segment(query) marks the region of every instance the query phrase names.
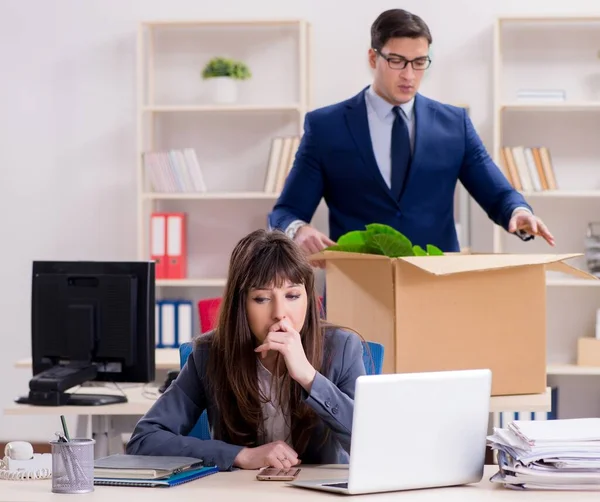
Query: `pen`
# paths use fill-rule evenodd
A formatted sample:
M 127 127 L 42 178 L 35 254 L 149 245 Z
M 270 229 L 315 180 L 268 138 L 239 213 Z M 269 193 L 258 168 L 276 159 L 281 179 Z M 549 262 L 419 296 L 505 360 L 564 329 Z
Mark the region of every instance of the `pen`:
M 66 421 L 64 415 L 61 415 L 61 421 L 64 434 L 64 438 L 65 437 L 67 441 L 70 441 L 70 437 L 69 435 L 67 426 Z

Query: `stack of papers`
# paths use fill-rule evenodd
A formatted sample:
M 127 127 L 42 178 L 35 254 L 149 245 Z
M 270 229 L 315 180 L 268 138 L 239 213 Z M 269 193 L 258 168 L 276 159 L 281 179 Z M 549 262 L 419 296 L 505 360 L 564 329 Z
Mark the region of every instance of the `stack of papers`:
M 582 419 L 565 419 L 542 421 L 513 421 L 504 429 L 495 428 L 493 434 L 487 438 L 488 442 L 492 449 L 497 451 L 499 470 L 490 481 L 502 484 L 508 488 L 519 489 L 576 490 L 600 490 L 600 418 L 584 418 Z

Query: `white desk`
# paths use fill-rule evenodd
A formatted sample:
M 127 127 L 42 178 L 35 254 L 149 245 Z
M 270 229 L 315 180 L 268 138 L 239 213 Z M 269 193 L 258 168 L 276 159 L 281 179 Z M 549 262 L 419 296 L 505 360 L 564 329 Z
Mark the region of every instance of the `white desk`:
M 79 496 L 71 496 L 88 500 L 113 502 L 128 501 L 137 498 L 146 502 L 164 502 L 165 497 L 172 498 L 178 502 L 193 502 L 218 500 L 224 502 L 238 502 L 242 501 L 255 502 L 309 501 L 320 500 L 339 501 L 347 499 L 337 494 L 294 488 L 280 482 L 256 481 L 256 471 L 240 471 L 218 473 L 180 486 L 164 489 L 96 486 L 94 492 Z M 486 466 L 483 480 L 476 484 L 463 486 L 361 495 L 355 499 L 364 502 L 438 502 L 472 502 L 516 501 L 539 502 L 560 501 L 597 502 L 599 493 L 578 491 L 553 492 L 547 491 L 515 491 L 490 483 L 489 479 L 497 470 L 497 466 Z M 0 481 L 0 502 L 39 502 L 63 500 L 70 496 L 51 493 L 51 480 L 20 482 Z M 348 472 L 347 466 L 303 466 L 299 479 L 314 479 L 321 478 L 336 479 L 346 477 Z
M 77 416 L 77 430 L 73 437 L 88 437 L 88 424 L 91 419 L 91 436 L 96 440 L 95 449 L 95 458 L 123 452 L 122 434 L 131 433 L 140 417 L 146 413 L 159 395 L 156 386 L 144 385 L 128 386 L 122 385 L 121 389 L 129 401 L 123 403 L 95 406 L 37 406 L 13 403 L 4 408 L 4 414 L 17 416 L 28 415 L 45 415 L 56 417 L 57 430 L 60 429 L 59 415 Z M 122 395 L 114 386 L 108 383 L 106 387 L 95 386 L 89 387 L 81 387 L 79 393 L 96 393 Z
M 4 409 L 4 415 L 47 415 L 57 417 L 61 415 L 75 415 L 79 417 L 76 435 L 81 438 L 87 433 L 88 417 L 91 417 L 91 425 L 92 437 L 96 440 L 95 451 L 96 457 L 122 452 L 123 448 L 121 434 L 131 432 L 140 416 L 144 415 L 159 395 L 156 387 L 144 386 L 131 386 L 122 388 L 128 399 L 127 403 L 114 404 L 101 406 L 71 406 L 47 407 L 27 405 L 13 403 Z M 500 396 L 492 397 L 490 401 L 490 412 L 508 411 L 541 412 L 549 411 L 551 407 L 551 393 L 549 387 L 544 394 L 512 396 Z M 85 387 L 80 392 L 120 394 L 114 387 Z
M 178 370 L 180 366 L 179 349 L 172 348 L 174 349 L 161 348 L 155 350 L 155 366 L 157 370 L 172 370 L 170 369 Z M 15 365 L 16 368 L 21 368 L 30 369 L 32 365 L 32 361 L 31 358 L 25 358 L 17 361 Z
M 3 410 L 6 415 L 75 415 L 79 417 L 77 429 L 77 434 L 80 438 L 87 433 L 87 427 L 90 417 L 92 436 L 96 441 L 96 457 L 121 452 L 123 448 L 120 434 L 131 432 L 140 416 L 144 415 L 154 401 L 157 396 L 156 387 L 132 386 L 121 386 L 128 399 L 127 403 L 99 406 L 82 407 L 78 406 L 48 407 L 39 407 L 28 405 L 18 405 L 14 403 Z M 551 410 L 551 393 L 549 387 L 546 392 L 542 394 L 492 397 L 490 404 L 490 413 L 505 411 L 534 412 L 546 412 Z M 179 369 L 179 349 L 156 349 L 156 370 Z M 91 387 L 81 388 L 80 392 L 93 393 L 101 392 L 114 393 L 120 393 L 110 384 L 106 384 L 110 387 Z M 16 368 L 31 368 L 31 359 L 18 360 L 16 364 Z

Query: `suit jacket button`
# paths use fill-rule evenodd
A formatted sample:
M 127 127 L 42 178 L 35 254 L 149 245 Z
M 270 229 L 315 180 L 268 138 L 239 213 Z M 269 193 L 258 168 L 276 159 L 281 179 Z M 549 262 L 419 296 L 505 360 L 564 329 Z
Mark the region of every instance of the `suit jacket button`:
M 328 400 L 325 401 L 325 405 L 328 409 L 331 405 L 331 402 Z
M 335 405 L 332 409 L 332 413 L 335 414 L 337 414 L 338 410 L 339 409 L 337 405 Z

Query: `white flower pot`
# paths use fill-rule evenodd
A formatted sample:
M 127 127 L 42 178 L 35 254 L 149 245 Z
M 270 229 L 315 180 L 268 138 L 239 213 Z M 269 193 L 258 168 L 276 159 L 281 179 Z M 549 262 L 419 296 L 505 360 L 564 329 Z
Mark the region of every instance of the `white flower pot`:
M 206 81 L 209 86 L 210 97 L 213 102 L 219 104 L 229 104 L 237 101 L 238 93 L 237 81 L 230 77 L 213 77 L 206 80 Z

